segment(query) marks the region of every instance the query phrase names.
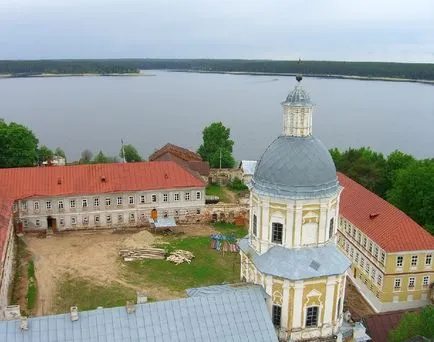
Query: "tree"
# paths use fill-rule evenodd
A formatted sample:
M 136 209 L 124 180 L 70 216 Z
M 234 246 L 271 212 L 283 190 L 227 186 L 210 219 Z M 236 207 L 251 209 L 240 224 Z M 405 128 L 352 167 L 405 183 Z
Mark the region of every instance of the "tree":
M 198 152 L 202 158 L 210 163 L 210 166 L 215 168 L 220 167 L 220 153 L 221 155 L 221 167 L 229 168 L 233 167 L 235 161 L 232 155 L 234 141 L 230 139 L 230 128 L 226 128 L 221 122 L 215 122 L 203 129 L 203 144 L 199 146 Z
M 392 187 L 387 195 L 388 201 L 411 216 L 416 222 L 427 227 L 432 227 L 434 220 L 434 160 L 422 160 L 413 162 L 406 168 L 401 169 L 397 171 L 395 180 Z
M 26 127 L 22 125 L 12 122 L 8 125 L 3 119 L 0 119 L 0 167 L 22 167 L 35 165 L 38 159 L 38 155 L 37 151 L 38 141 L 33 132 Z
M 434 337 L 434 324 L 432 324 L 434 321 L 434 306 L 428 305 L 419 312 L 405 312 L 397 328 L 389 332 L 389 341 L 393 342 L 397 342 L 406 341 L 414 337 L 418 336 L 422 336 L 429 339 Z
M 119 156 L 123 159 L 125 153 L 125 158 L 126 162 L 140 162 L 142 159 L 139 153 L 136 148 L 132 145 L 130 144 L 128 144 L 123 146 L 123 149 L 121 148 Z
M 83 164 L 87 164 L 91 162 L 92 160 L 93 155 L 91 151 L 87 149 L 86 149 L 81 153 L 81 157 L 79 162 Z
M 94 156 L 93 163 L 99 164 L 111 162 L 108 159 L 101 150 Z
M 44 162 L 48 162 L 52 161 L 53 157 L 53 151 L 46 146 L 44 145 L 42 145 L 38 150 L 38 160 L 39 164 L 42 164 Z
M 415 161 L 414 157 L 410 155 L 397 150 L 388 155 L 386 163 L 385 178 L 385 185 L 386 189 L 390 189 L 393 185 L 395 181 L 397 172 L 401 169 L 407 168 L 410 165 Z
M 55 155 L 61 157 L 65 158 L 66 160 L 65 152 L 59 147 L 57 147 L 54 152 Z

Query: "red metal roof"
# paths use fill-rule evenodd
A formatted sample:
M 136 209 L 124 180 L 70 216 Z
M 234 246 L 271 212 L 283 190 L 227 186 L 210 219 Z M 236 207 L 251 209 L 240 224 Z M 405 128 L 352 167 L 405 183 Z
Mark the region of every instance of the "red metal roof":
M 338 178 L 344 189 L 341 196 L 340 207 L 340 214 L 361 230 L 365 234 L 387 252 L 394 252 L 424 250 L 434 250 L 434 237 L 418 224 L 403 212 L 353 180 L 338 172 Z
M 202 161 L 202 159 L 200 155 L 199 154 L 182 147 L 172 144 L 168 143 L 158 150 L 153 153 L 149 158 L 150 161 L 157 160 L 163 155 L 167 153 L 170 153 L 185 161 Z
M 7 234 L 7 224 L 11 216 L 11 206 L 14 200 L 27 197 L 40 196 L 82 195 L 102 193 L 184 188 L 204 187 L 205 183 L 199 178 L 193 175 L 175 162 L 169 161 L 156 161 L 152 162 L 80 165 L 53 167 L 37 167 L 0 169 L 0 255 L 2 255 L 4 244 Z

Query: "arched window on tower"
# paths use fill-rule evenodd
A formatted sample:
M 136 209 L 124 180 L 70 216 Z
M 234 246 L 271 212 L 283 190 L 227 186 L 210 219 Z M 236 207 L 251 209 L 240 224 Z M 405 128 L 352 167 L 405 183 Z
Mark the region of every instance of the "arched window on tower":
M 332 218 L 330 219 L 329 232 L 329 239 L 331 239 L 333 235 L 334 223 L 334 218 Z

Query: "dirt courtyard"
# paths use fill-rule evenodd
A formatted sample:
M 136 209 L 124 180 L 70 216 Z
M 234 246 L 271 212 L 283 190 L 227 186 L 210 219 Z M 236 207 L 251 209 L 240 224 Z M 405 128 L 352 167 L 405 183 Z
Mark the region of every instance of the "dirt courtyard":
M 68 274 L 73 277 L 86 278 L 97 284 L 117 283 L 121 285 L 135 290 L 146 291 L 149 296 L 158 300 L 169 299 L 182 296 L 184 293 L 177 293 L 161 287 L 152 288 L 148 287 L 140 288 L 125 281 L 122 276 L 123 265 L 118 255 L 118 248 L 123 247 L 140 247 L 158 242 L 159 236 L 145 230 L 141 230 L 135 233 L 117 233 L 107 230 L 102 231 L 88 232 L 81 231 L 77 232 L 67 232 L 53 235 L 49 238 L 42 238 L 35 235 L 26 235 L 22 238 L 33 257 L 37 281 L 38 295 L 36 310 L 36 315 L 44 315 L 54 313 L 54 303 L 56 296 L 58 282 Z M 205 225 L 194 225 L 192 226 L 184 226 L 176 228 L 176 232 L 181 232 L 186 236 L 198 236 L 209 235 L 215 232 L 212 227 Z

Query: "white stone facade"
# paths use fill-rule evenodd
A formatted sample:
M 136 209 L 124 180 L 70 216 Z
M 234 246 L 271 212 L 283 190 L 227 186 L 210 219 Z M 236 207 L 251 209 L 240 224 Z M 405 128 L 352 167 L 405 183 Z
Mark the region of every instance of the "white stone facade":
M 14 206 L 16 222 L 21 224 L 24 231 L 42 231 L 48 228 L 58 231 L 71 229 L 106 228 L 122 226 L 138 226 L 146 224 L 151 216 L 151 211 L 156 209 L 159 217 L 172 217 L 181 219 L 189 215 L 201 215 L 205 206 L 205 193 L 204 188 L 186 188 L 182 189 L 163 189 L 165 190 L 106 193 L 88 195 L 84 194 L 50 197 L 33 197 L 17 201 Z
M 15 258 L 15 239 L 12 221 L 11 219 L 7 227 L 1 227 L 0 229 L 7 229 L 8 231 L 2 255 L 1 254 L 0 277 L 0 319 L 4 319 L 4 315 L 5 309 L 8 304 L 8 298 L 12 282 L 14 275 L 13 270 L 13 266 Z

